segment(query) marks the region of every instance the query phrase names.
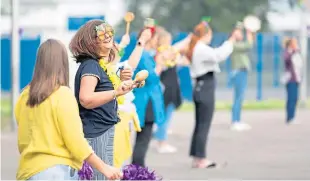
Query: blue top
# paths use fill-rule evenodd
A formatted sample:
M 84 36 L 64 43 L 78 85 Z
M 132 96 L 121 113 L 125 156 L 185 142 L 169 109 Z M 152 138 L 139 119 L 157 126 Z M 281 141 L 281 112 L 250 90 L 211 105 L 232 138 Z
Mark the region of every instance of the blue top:
M 153 101 L 152 102 L 153 107 L 153 111 L 155 118 L 154 122 L 159 125 L 165 122 L 165 118 L 164 101 L 163 97 L 163 93 L 160 82 L 160 78 L 155 71 L 155 61 L 152 55 L 148 51 L 144 51 L 142 55 L 141 59 L 134 73 L 135 76 L 137 72 L 138 72 L 142 70 L 146 70 L 149 72 L 149 76 L 146 80 L 145 86 L 141 88 L 136 88 L 133 92 L 135 96 L 134 102 L 140 122 L 140 126 L 143 127 L 145 123 L 145 117 L 147 105 L 149 100 Z
M 87 109 L 83 107 L 80 103 L 79 98 L 80 86 L 81 78 L 84 76 L 93 76 L 98 78 L 98 82 L 95 88 L 95 92 L 107 91 L 114 90 L 113 86 L 106 73 L 100 66 L 97 60 L 91 59 L 85 59 L 81 64 L 78 69 L 76 73 L 75 80 L 75 95 L 78 102 L 80 116 L 82 120 L 83 124 L 83 128 L 84 134 L 86 138 L 92 138 L 97 137 L 101 135 L 118 122 L 117 107 L 117 102 L 115 99 L 107 103 L 95 108 L 91 109 Z

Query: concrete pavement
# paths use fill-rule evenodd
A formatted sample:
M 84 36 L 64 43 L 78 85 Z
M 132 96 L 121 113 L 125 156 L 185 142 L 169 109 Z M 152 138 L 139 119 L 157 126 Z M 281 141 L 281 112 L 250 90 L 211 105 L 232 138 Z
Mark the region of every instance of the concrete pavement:
M 255 179 L 259 180 L 268 179 L 289 179 L 293 180 L 304 179 L 310 179 L 310 110 L 299 110 L 297 119 L 302 123 L 298 125 L 286 125 L 284 122 L 284 111 L 248 111 L 243 114 L 243 119 L 248 123 L 252 125 L 253 129 L 246 132 L 235 132 L 229 130 L 230 112 L 217 112 L 212 126 L 208 150 L 208 155 L 210 159 L 217 161 L 220 163 L 228 162 L 225 168 L 211 170 L 203 169 L 191 169 L 191 161 L 188 155 L 190 140 L 194 122 L 193 113 L 187 112 L 180 112 L 176 113 L 172 121 L 172 126 L 173 133 L 169 138 L 169 142 L 178 147 L 179 151 L 174 154 L 159 154 L 155 151 L 153 142 L 148 155 L 147 162 L 150 167 L 155 170 L 166 179 L 175 180 L 184 180 L 188 179 L 195 180 L 218 179 Z M 2 133 L 1 142 L 1 180 L 14 179 L 18 161 L 18 153 L 16 145 L 16 138 L 15 134 Z

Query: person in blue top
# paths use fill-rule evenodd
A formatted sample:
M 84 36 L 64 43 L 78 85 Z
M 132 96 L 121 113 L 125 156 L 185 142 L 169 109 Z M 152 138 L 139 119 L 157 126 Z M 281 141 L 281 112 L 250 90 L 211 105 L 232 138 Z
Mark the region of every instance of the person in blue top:
M 152 137 L 153 124 L 162 125 L 165 121 L 165 112 L 164 105 L 163 92 L 160 81 L 160 74 L 163 68 L 160 64 L 156 64 L 154 58 L 158 44 L 158 37 L 154 31 L 151 39 L 145 43 L 144 47 L 145 47 L 140 61 L 133 75 L 142 70 L 146 70 L 150 73 L 147 79 L 146 78 L 145 86 L 142 88 L 134 90 L 133 92 L 135 96 L 134 102 L 140 122 L 140 124 L 142 131 L 137 133 L 136 138 L 132 159 L 132 163 L 138 165 L 145 167 L 145 159 L 146 153 L 148 149 L 149 143 Z

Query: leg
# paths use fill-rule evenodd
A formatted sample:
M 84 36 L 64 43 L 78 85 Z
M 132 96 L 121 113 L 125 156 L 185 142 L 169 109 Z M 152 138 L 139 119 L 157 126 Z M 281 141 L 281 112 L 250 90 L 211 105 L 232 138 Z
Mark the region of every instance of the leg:
M 247 79 L 248 73 L 246 71 L 242 71 L 241 73 L 240 80 L 240 90 L 239 95 L 240 93 L 239 98 L 239 105 L 237 114 L 237 118 L 240 122 L 241 118 L 241 112 L 244 99 L 245 95 L 245 93 L 247 86 Z
M 206 158 L 206 149 L 207 141 L 213 115 L 214 107 L 211 102 L 208 104 L 199 103 L 198 102 L 196 110 L 197 109 L 198 118 L 196 121 L 194 133 L 192 141 L 191 151 L 190 155 L 195 157 L 198 158 Z
M 233 123 L 239 123 L 241 119 L 241 111 L 244 98 L 245 92 L 247 85 L 247 72 L 245 71 L 240 71 L 235 75 L 234 90 L 234 101 L 232 109 L 232 119 Z
M 299 87 L 298 83 L 293 83 L 292 88 L 292 116 L 293 120 L 295 118 L 295 114 L 297 106 L 298 100 L 299 91 Z
M 89 143 L 93 149 L 96 154 L 107 164 L 111 166 L 113 166 L 113 162 L 114 134 L 115 128 L 114 126 L 108 130 L 102 135 L 98 137 L 94 138 L 89 138 L 87 139 Z M 94 169 L 94 173 L 93 180 L 107 180 L 105 176 L 100 172 L 98 170 Z
M 200 94 L 196 96 L 198 100 L 195 100 L 195 111 L 196 119 L 194 132 L 193 134 L 190 155 L 197 158 L 201 158 L 202 159 L 206 157 L 206 150 L 207 140 L 211 123 L 213 116 L 215 104 L 215 96 L 214 92 L 215 86 L 215 81 L 213 77 L 209 80 L 205 80 L 205 82 L 203 86 L 202 87 L 201 91 L 195 91 L 195 94 Z
M 165 141 L 167 138 L 167 133 L 169 126 L 170 121 L 172 116 L 172 114 L 174 110 L 175 109 L 174 104 L 169 104 L 166 109 L 166 122 L 163 124 L 157 127 L 157 129 L 154 135 L 157 140 L 161 141 Z
M 287 120 L 286 118 L 287 123 L 291 121 L 294 117 L 294 93 L 293 84 L 294 83 L 291 82 L 287 83 L 286 87 L 287 93 L 287 99 L 286 108 Z
M 144 127 L 143 127 L 141 132 L 138 132 L 136 136 L 136 140 L 133 153 L 132 163 L 135 164 L 145 167 L 145 159 L 149 144 L 152 136 L 152 132 L 153 122 L 146 122 Z
M 197 121 L 199 118 L 199 103 L 195 101 L 194 100 L 195 112 L 195 126 L 192 137 L 191 141 L 190 152 L 190 156 L 194 156 L 196 152 L 196 146 L 198 143 L 197 144 L 197 140 L 198 134 L 197 136 L 198 131 L 196 130 L 198 130 L 198 126 Z
M 240 94 L 241 96 L 240 89 L 240 84 L 241 86 L 240 81 L 240 73 L 238 70 L 234 76 L 233 89 L 234 87 L 234 99 L 232 109 L 232 123 L 237 123 L 241 120 L 238 117 L 238 108 L 240 104 Z

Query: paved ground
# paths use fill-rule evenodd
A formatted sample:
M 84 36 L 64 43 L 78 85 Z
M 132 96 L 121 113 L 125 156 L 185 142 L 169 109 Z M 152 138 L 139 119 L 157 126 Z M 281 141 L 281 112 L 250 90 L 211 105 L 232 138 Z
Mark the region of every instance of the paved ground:
M 166 179 L 182 180 L 191 179 L 199 180 L 214 179 L 255 179 L 259 180 L 268 179 L 289 179 L 293 180 L 304 179 L 310 179 L 310 146 L 309 142 L 310 134 L 310 110 L 302 110 L 298 112 L 298 120 L 302 123 L 298 125 L 285 125 L 283 112 L 277 111 L 262 111 L 248 112 L 244 113 L 244 119 L 253 126 L 253 130 L 246 132 L 233 132 L 229 130 L 229 122 L 230 114 L 227 112 L 218 112 L 215 116 L 209 143 L 209 157 L 219 162 L 228 162 L 227 166 L 221 169 L 211 170 L 202 169 L 198 170 L 192 169 L 190 167 L 191 160 L 188 156 L 189 141 L 193 126 L 193 117 L 192 113 L 177 113 L 173 120 L 172 127 L 174 134 L 170 136 L 169 141 L 179 147 L 179 152 L 172 155 L 160 155 L 155 152 L 153 147 L 149 152 L 147 161 L 152 169 L 153 168 Z M 18 155 L 16 145 L 16 137 L 12 134 L 3 133 L 1 140 L 1 166 L 2 179 L 14 179 L 18 159 Z

